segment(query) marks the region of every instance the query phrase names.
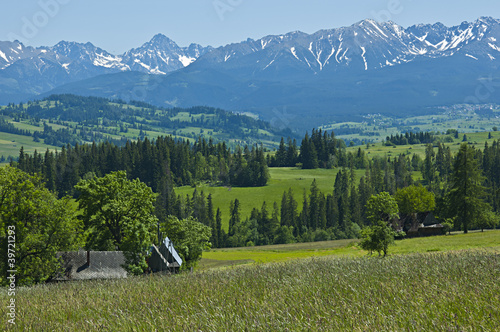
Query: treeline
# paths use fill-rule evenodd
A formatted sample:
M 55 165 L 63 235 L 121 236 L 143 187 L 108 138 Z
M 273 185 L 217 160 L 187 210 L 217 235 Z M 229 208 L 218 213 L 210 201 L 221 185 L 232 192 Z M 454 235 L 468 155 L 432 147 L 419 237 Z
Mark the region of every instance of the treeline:
M 282 137 L 278 150 L 275 155 L 268 160 L 271 167 L 292 167 L 299 166 L 304 169 L 325 168 L 346 167 L 353 163 L 355 168 L 366 168 L 366 159 L 363 151 L 360 148 L 356 154 L 346 153 L 346 146 L 344 141 L 336 138 L 334 132 L 329 133 L 325 131 L 313 129 L 311 137 L 307 132 L 301 142 L 300 149 L 297 146 L 296 140 L 288 139 L 287 145 Z
M 366 214 L 366 204 L 371 196 L 385 191 L 395 193 L 398 188 L 403 188 L 414 184 L 412 174 L 414 170 L 411 159 L 406 156 L 399 156 L 394 159 L 378 158 L 368 161 L 365 175 L 357 182 L 354 167 L 340 169 L 336 176 L 332 190 L 326 193 L 319 190 L 315 179 L 311 185 L 309 191 L 303 191 L 302 200 L 298 201 L 294 197 L 292 188 L 282 194 L 281 201 L 269 202 L 264 202 L 260 209 L 254 208 L 250 215 L 244 219 L 240 217 L 237 208 L 240 203 L 236 200 L 231 203 L 229 229 L 226 245 L 230 247 L 252 245 L 281 244 L 300 242 L 324 241 L 337 239 L 356 238 L 363 227 L 369 225 Z
M 70 146 L 63 146 L 60 152 L 54 152 L 47 150 L 44 154 L 36 152 L 32 155 L 26 154 L 22 147 L 17 164 L 18 168 L 31 174 L 36 173 L 43 174 L 49 190 L 57 191 L 61 197 L 74 194 L 73 187 L 89 173 L 101 176 L 114 171 L 125 170 L 133 179 L 138 178 L 158 193 L 160 183 L 167 181 L 177 186 L 190 185 L 203 181 L 218 185 L 249 186 L 264 186 L 269 178 L 269 174 L 263 148 L 258 146 L 239 148 L 234 153 L 223 143 L 214 144 L 212 140 L 207 141 L 201 138 L 192 144 L 187 140 L 176 140 L 171 137 L 160 137 L 152 141 L 146 139 L 135 142 L 128 141 L 124 146 L 120 147 L 109 142 Z
M 2 118 L 0 118 L 0 132 L 2 132 L 19 135 L 26 136 L 32 136 L 32 134 L 27 130 L 17 128 L 11 123 L 9 123 Z
M 386 144 L 401 145 L 429 144 L 434 142 L 435 138 L 434 134 L 427 132 L 423 132 L 415 133 L 411 132 L 407 132 L 403 134 L 390 135 L 386 137 Z
M 173 215 L 181 219 L 192 217 L 212 228 L 212 241 L 215 247 L 300 242 L 357 237 L 360 229 L 369 224 L 367 216 L 366 205 L 371 196 L 384 192 L 393 195 L 399 190 L 415 184 L 413 172 L 420 171 L 424 180 L 418 181 L 436 196 L 435 214 L 439 220 L 458 219 L 452 193 L 457 192 L 457 174 L 463 166 L 464 160 L 470 175 L 474 169 L 478 174 L 476 184 L 481 190 L 469 193 L 464 197 L 472 197 L 487 204 L 480 209 L 498 212 L 500 206 L 500 144 L 495 140 L 491 147 L 486 144 L 483 151 L 463 144 L 461 148 L 461 154 L 453 155 L 449 147 L 437 142 L 437 150 L 431 144 L 427 144 L 424 158 L 414 155 L 404 154 L 394 157 L 375 157 L 368 160 L 361 147 L 354 153 L 346 153 L 343 142 L 336 139 L 334 135 L 314 130 L 312 136 L 305 135 L 299 151 L 295 142 L 289 138 L 287 146 L 283 138 L 276 156 L 264 158 L 264 149 L 258 146 L 239 148 L 233 153 L 224 143 L 215 144 L 202 138 L 193 143 L 168 137 L 161 137 L 153 141 L 147 139 L 127 143 L 122 148 L 110 143 L 86 145 L 66 146 L 60 152 L 28 155 L 21 150 L 17 167 L 30 173 L 39 173 L 43 175 L 49 189 L 58 192 L 60 196 L 75 194 L 72 187 L 81 179 L 108 174 L 118 170 L 125 170 L 130 178 L 141 180 L 159 194 L 156 204 L 156 213 L 160 221 Z M 267 165 L 283 165 L 288 163 L 305 167 L 339 167 L 334 186 L 329 192 L 320 192 L 314 180 L 308 193 L 304 191 L 301 202 L 295 199 L 291 189 L 275 200 L 254 208 L 250 216 L 240 216 L 238 199 L 233 201 L 229 210 L 229 229 L 227 235 L 222 229 L 220 220 L 223 210 L 215 212 L 210 198 L 195 190 L 194 195 L 184 197 L 174 194 L 175 186 L 190 185 L 203 181 L 217 185 L 257 186 L 265 185 L 269 177 Z M 364 175 L 357 179 L 355 169 L 365 169 Z M 473 216 L 469 218 L 478 220 L 484 217 Z M 304 166 L 304 161 L 309 161 L 309 165 Z

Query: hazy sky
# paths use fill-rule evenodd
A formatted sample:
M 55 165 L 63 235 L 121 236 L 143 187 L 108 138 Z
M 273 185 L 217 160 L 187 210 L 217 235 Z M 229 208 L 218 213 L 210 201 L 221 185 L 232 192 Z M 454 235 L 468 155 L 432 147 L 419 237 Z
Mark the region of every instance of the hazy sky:
M 51 46 L 62 40 L 92 43 L 114 54 L 118 54 L 147 42 L 157 33 L 165 34 L 181 46 L 196 43 L 215 47 L 244 40 L 249 37 L 256 39 L 269 34 L 279 34 L 297 30 L 310 33 L 323 29 L 347 26 L 363 19 L 370 18 L 380 21 L 391 20 L 405 27 L 415 24 L 441 22 L 449 26 L 457 25 L 464 21 L 472 21 L 481 16 L 500 18 L 500 2 L 495 0 L 302 0 L 143 0 L 24 0 L 20 1 L 3 1 L 0 14 L 0 40 L 20 40 L 28 46 Z

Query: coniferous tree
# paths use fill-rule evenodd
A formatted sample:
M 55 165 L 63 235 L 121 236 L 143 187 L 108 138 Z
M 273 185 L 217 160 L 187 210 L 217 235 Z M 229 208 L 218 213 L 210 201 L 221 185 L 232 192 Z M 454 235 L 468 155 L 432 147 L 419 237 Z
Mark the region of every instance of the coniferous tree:
M 281 203 L 280 214 L 281 225 L 284 226 L 289 226 L 290 224 L 290 219 L 289 214 L 290 216 L 290 212 L 288 209 L 288 203 L 287 196 L 286 192 L 283 192 Z
M 338 206 L 337 201 L 334 196 L 333 194 L 328 194 L 326 198 L 325 208 L 326 210 L 326 227 L 329 228 L 337 228 L 338 226 Z
M 469 147 L 467 144 L 462 144 L 455 160 L 453 172 L 451 180 L 451 189 L 448 195 L 448 199 L 450 211 L 450 215 L 455 218 L 455 227 L 462 229 L 466 234 L 474 222 L 478 220 L 483 212 L 490 210 L 489 205 L 481 199 L 485 196 L 485 189 L 482 184 L 484 180 L 481 170 L 478 166 L 478 162 L 475 156 L 474 148 Z
M 211 241 L 214 246 L 214 247 L 218 247 L 218 234 L 216 222 L 214 216 L 214 210 L 212 198 L 212 194 L 209 194 L 207 198 L 207 210 L 206 212 L 208 224 L 211 227 L 212 231 Z
M 422 175 L 428 186 L 433 187 L 436 179 L 436 175 L 435 154 L 432 144 L 427 144 L 426 146 L 425 153 L 425 157 L 422 171 Z
M 240 223 L 240 204 L 238 199 L 233 200 L 235 201 L 231 201 L 230 206 L 230 211 L 229 230 L 228 235 L 230 236 L 234 235 L 234 226 Z
M 217 236 L 216 243 L 216 247 L 223 247 L 225 244 L 225 234 L 222 228 L 222 217 L 221 213 L 220 208 L 217 208 L 216 216 L 215 220 Z
M 275 165 L 274 166 L 278 167 L 282 167 L 287 166 L 287 152 L 284 140 L 284 139 L 282 136 L 279 147 L 276 153 Z
M 264 201 L 262 205 L 260 213 L 259 213 L 257 218 L 256 218 L 258 222 L 258 231 L 261 236 L 261 243 L 264 244 L 269 244 L 269 240 L 272 236 L 271 232 L 270 225 L 269 213 L 267 207 L 267 203 Z
M 307 197 L 306 191 L 304 188 L 303 195 L 303 201 L 302 210 L 298 219 L 298 226 L 297 224 L 298 230 L 298 232 L 301 236 L 307 229 L 307 225 L 309 225 L 309 205 Z
M 311 185 L 309 199 L 309 217 L 308 219 L 310 223 L 306 225 L 312 230 L 316 230 L 320 223 L 320 193 L 316 183 L 316 180 L 314 179 Z
M 273 210 L 271 218 L 269 221 L 270 240 L 273 239 L 278 230 L 280 226 L 280 222 L 279 217 L 280 211 L 277 202 L 273 202 Z
M 318 162 L 317 153 L 314 145 L 312 141 L 309 137 L 307 133 L 302 141 L 302 143 L 300 149 L 300 159 L 302 164 L 302 168 L 305 169 L 314 169 L 318 167 Z
M 287 162 L 287 166 L 292 167 L 296 165 L 298 157 L 298 153 L 297 144 L 296 140 L 294 138 L 293 140 L 289 138 L 288 141 L 288 145 L 286 158 Z

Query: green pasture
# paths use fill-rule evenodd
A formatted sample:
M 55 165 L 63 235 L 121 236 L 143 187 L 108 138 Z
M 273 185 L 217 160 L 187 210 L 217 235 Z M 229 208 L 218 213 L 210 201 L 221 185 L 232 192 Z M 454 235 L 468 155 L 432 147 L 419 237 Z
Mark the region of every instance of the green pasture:
M 358 248 L 356 244 L 358 240 L 341 240 L 307 243 L 253 247 L 216 249 L 203 253 L 203 258 L 199 265 L 201 269 L 209 268 L 218 262 L 218 267 L 252 263 L 264 263 L 285 261 L 300 258 L 327 256 L 356 257 L 367 256 L 367 252 Z M 475 232 L 467 234 L 454 234 L 450 235 L 408 239 L 396 241 L 394 245 L 390 247 L 389 254 L 394 255 L 414 253 L 439 252 L 455 251 L 469 249 L 500 250 L 500 230 L 490 230 L 483 232 Z
M 222 213 L 223 228 L 227 231 L 229 219 L 229 206 L 231 201 L 237 198 L 240 202 L 240 211 L 242 219 L 248 217 L 254 207 L 261 208 L 264 201 L 266 201 L 269 213 L 272 214 L 273 203 L 277 202 L 279 207 L 280 205 L 283 193 L 291 187 L 298 205 L 298 211 L 301 211 L 303 198 L 304 188 L 309 195 L 310 186 L 315 178 L 320 190 L 325 193 L 332 193 L 336 175 L 340 169 L 324 169 L 304 170 L 296 168 L 269 168 L 271 178 L 266 186 L 262 187 L 217 187 L 206 185 L 198 185 L 196 188 L 200 193 L 202 190 L 207 197 L 211 193 L 215 209 L 220 208 Z M 184 196 L 187 195 L 191 196 L 195 188 L 187 186 L 175 188 L 175 192 Z M 365 174 L 365 170 L 356 170 L 356 182 Z
M 405 145 L 395 146 L 387 146 L 383 143 L 372 143 L 367 146 L 367 145 L 347 147 L 347 151 L 354 153 L 356 153 L 360 147 L 368 158 L 379 157 L 391 157 L 393 158 L 399 156 L 400 154 L 407 155 L 411 158 L 412 154 L 418 154 L 423 160 L 425 157 L 426 144 Z M 466 133 L 467 141 L 466 143 L 479 149 L 483 149 L 486 142 L 490 145 L 496 140 L 500 140 L 500 132 L 476 132 Z M 450 147 L 452 153 L 457 153 L 463 141 L 464 133 L 459 133 L 459 138 L 454 138 L 452 143 L 442 143 L 446 146 Z M 488 138 L 489 133 L 491 133 L 492 138 Z M 433 151 L 437 152 L 437 147 L 435 147 Z
M 6 158 L 9 156 L 17 157 L 22 146 L 26 153 L 32 153 L 36 150 L 39 152 L 44 152 L 48 149 L 53 150 L 58 148 L 44 144 L 42 139 L 38 142 L 34 142 L 32 137 L 1 132 L 0 133 L 0 157 L 2 154 Z

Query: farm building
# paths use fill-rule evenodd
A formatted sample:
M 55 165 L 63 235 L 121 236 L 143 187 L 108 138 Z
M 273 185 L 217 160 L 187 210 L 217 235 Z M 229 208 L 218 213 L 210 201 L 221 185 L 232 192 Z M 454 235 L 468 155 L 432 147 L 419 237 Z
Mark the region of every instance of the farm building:
M 52 280 L 59 281 L 77 280 L 100 279 L 127 278 L 127 272 L 122 266 L 125 262 L 125 258 L 122 251 L 87 251 L 81 250 L 76 252 L 61 252 L 56 255 L 61 259 L 63 270 Z
M 61 259 L 62 265 L 62 271 L 55 276 L 52 280 L 57 281 L 105 279 L 127 278 L 127 272 L 124 268 L 125 258 L 122 251 L 87 251 L 82 250 L 75 252 L 58 252 L 57 257 Z M 175 249 L 172 242 L 167 236 L 160 247 L 153 245 L 151 248 L 151 254 L 148 260 L 149 270 L 152 272 L 177 272 L 182 264 L 182 260 Z
M 159 248 L 154 245 L 151 248 L 151 255 L 148 260 L 148 264 L 151 272 L 177 272 L 182 264 L 182 260 L 175 249 L 171 240 L 167 237 L 166 237 Z
M 445 234 L 443 225 L 438 222 L 432 212 L 425 212 L 423 213 L 418 213 L 416 217 L 409 215 L 403 215 L 399 223 L 400 230 L 403 230 L 407 235 L 407 237 L 423 237 L 428 236 L 443 235 Z

